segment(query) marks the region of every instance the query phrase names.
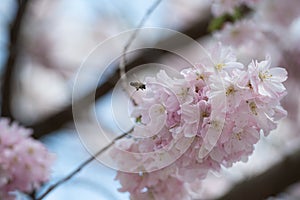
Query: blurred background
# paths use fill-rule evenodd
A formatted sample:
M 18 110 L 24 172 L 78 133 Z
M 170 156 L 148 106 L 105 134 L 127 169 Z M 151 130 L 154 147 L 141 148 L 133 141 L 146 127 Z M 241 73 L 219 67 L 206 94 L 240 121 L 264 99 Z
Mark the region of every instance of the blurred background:
M 2 0 L 0 4 L 0 59 L 2 88 L 8 85 L 10 98 L 1 102 L 9 102 L 9 109 L 2 108 L 2 116 L 8 116 L 33 129 L 35 137 L 41 140 L 57 157 L 53 170 L 52 182 L 61 178 L 90 156 L 81 141 L 72 122 L 72 111 L 70 107 L 72 100 L 72 92 L 77 71 L 92 49 L 103 41 L 120 33 L 137 27 L 140 21 L 154 1 L 106 0 L 39 0 L 29 1 L 26 11 L 23 18 L 16 53 L 16 60 L 9 80 L 5 81 L 7 74 L 7 62 L 10 51 L 10 25 L 14 18 L 18 8 L 17 1 Z M 202 185 L 200 193 L 207 199 L 213 198 L 223 194 L 234 184 L 246 178 L 264 171 L 274 164 L 280 161 L 287 155 L 296 151 L 300 143 L 299 130 L 300 115 L 299 108 L 300 102 L 299 98 L 300 90 L 298 77 L 300 59 L 299 36 L 300 16 L 296 10 L 289 22 L 274 30 L 274 33 L 265 33 L 265 41 L 269 41 L 266 49 L 276 58 L 274 64 L 283 65 L 289 72 L 289 79 L 286 84 L 289 93 L 283 102 L 283 107 L 289 111 L 289 117 L 280 122 L 278 129 L 262 140 L 256 145 L 256 150 L 247 163 L 239 163 L 228 169 L 224 169 L 219 173 L 211 173 Z M 218 30 L 214 33 L 209 33 L 206 26 L 212 18 L 210 12 L 211 0 L 205 0 L 163 0 L 145 22 L 144 27 L 158 27 L 176 30 L 187 34 L 207 47 L 218 37 Z M 70 181 L 47 196 L 45 200 L 82 199 L 82 196 L 90 200 L 128 199 L 128 194 L 118 192 L 119 183 L 114 180 L 116 172 L 98 162 L 94 162 Z M 90 57 L 84 64 L 90 66 L 81 83 L 83 87 L 82 96 L 89 95 L 92 88 L 89 80 L 94 78 L 94 70 L 101 68 L 107 68 L 106 75 L 100 82 L 101 87 L 96 94 L 96 115 L 98 120 L 105 128 L 105 132 L 113 138 L 121 133 L 113 115 L 111 105 L 111 92 L 116 78 L 113 74 L 117 68 L 119 59 L 114 60 L 110 67 L 104 66 L 101 57 Z M 150 52 L 142 50 L 129 54 L 129 68 L 151 62 L 162 63 L 177 69 L 187 67 L 187 63 L 175 56 L 161 51 L 154 51 Z M 79 123 L 86 127 L 86 135 L 93 131 L 97 125 L 89 116 L 91 109 L 88 105 L 82 104 L 82 117 Z M 300 187 L 296 184 L 286 189 L 275 199 L 300 199 Z M 254 16 L 248 18 L 259 19 L 267 5 L 263 5 L 257 8 L 260 12 Z M 166 40 L 158 35 L 151 39 L 154 43 Z M 193 49 L 187 44 L 179 48 L 185 48 L 187 52 L 193 54 Z M 114 45 L 102 56 L 114 54 Z M 286 38 L 270 40 L 284 34 Z M 250 50 L 262 48 L 257 44 Z M 243 51 L 240 58 L 247 61 Z M 270 20 L 264 23 L 271 23 L 271 19 L 264 17 Z M 141 37 L 148 42 L 149 38 Z M 118 101 L 122 104 L 123 98 Z

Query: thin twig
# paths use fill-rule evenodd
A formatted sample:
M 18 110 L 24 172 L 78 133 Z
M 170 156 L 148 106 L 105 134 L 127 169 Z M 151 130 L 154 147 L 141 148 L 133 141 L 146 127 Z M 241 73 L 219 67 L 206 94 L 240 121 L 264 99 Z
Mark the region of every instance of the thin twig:
M 129 135 L 133 130 L 133 127 L 131 130 L 115 138 L 106 146 L 100 150 L 94 155 L 93 155 L 88 159 L 81 164 L 73 171 L 68 175 L 51 186 L 39 197 L 34 200 L 41 200 L 57 187 L 71 179 L 74 176 L 78 173 L 86 166 L 91 162 L 98 156 L 105 152 L 108 149 L 114 145 L 116 141 L 117 141 Z
M 30 198 L 31 200 L 35 200 L 36 192 L 36 190 L 34 190 L 29 194 L 27 195 L 29 199 Z
M 18 8 L 14 19 L 11 24 L 10 33 L 9 54 L 4 68 L 5 70 L 4 75 L 4 79 L 2 87 L 2 101 L 1 110 L 2 116 L 5 116 L 10 118 L 13 119 L 10 106 L 11 106 L 11 94 L 13 78 L 13 74 L 15 70 L 17 57 L 18 55 L 18 45 L 21 28 L 23 22 L 26 9 L 29 2 L 29 0 L 19 0 L 18 3 Z
M 123 49 L 121 60 L 119 66 L 120 71 L 120 75 L 122 82 L 123 88 L 125 91 L 127 87 L 126 82 L 126 77 L 125 68 L 127 63 L 126 56 L 127 51 L 134 41 L 139 31 L 144 25 L 144 24 L 150 16 L 162 1 L 163 0 L 156 0 L 150 7 L 145 14 L 139 23 L 136 29 L 130 37 Z
M 126 93 L 133 104 L 134 106 L 138 106 L 136 102 L 130 94 L 127 87 L 127 77 L 125 71 L 127 62 L 126 58 L 126 54 L 129 48 L 132 44 L 137 36 L 137 35 L 139 31 L 144 25 L 144 24 L 150 16 L 162 1 L 163 0 L 156 0 L 150 7 L 144 15 L 140 22 L 139 23 L 136 29 L 130 37 L 123 49 L 121 60 L 119 65 L 121 84 L 123 88 L 123 89 Z

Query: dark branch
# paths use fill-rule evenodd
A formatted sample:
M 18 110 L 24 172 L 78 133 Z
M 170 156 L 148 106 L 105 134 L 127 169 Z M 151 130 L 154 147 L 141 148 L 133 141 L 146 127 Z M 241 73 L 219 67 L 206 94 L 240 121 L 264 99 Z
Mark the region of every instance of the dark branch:
M 31 127 L 34 131 L 34 137 L 39 138 L 52 132 L 60 128 L 65 124 L 69 122 L 73 119 L 72 112 L 72 105 L 69 105 L 59 112 L 53 115 L 52 115 L 45 119 L 32 125 Z M 210 13 L 208 10 L 202 14 L 198 21 L 181 31 L 181 33 L 185 34 L 194 39 L 198 39 L 208 34 L 208 27 L 209 23 L 212 18 Z M 149 57 L 155 58 L 155 60 L 159 60 L 162 56 L 166 56 L 167 52 L 162 52 L 154 54 L 147 51 L 143 51 L 139 56 L 125 66 L 127 71 L 133 68 L 142 64 L 149 63 Z M 106 79 L 110 80 L 101 85 L 97 88 L 95 98 L 98 99 L 108 93 L 115 85 L 120 78 L 120 72 L 118 68 L 111 76 Z M 159 42 L 159 43 L 172 44 L 174 40 L 171 35 L 171 37 Z M 93 96 L 93 91 L 89 94 L 82 99 Z M 178 44 L 179 45 L 189 45 L 187 44 Z M 80 101 L 84 102 L 83 100 Z
M 299 181 L 300 179 L 300 149 L 286 157 L 280 162 L 269 168 L 268 170 L 261 174 L 245 180 L 241 182 L 236 184 L 230 191 L 223 196 L 217 199 L 220 200 L 237 200 L 244 199 L 242 200 L 264 199 L 271 196 L 274 196 L 282 192 L 289 186 Z
M 4 74 L 4 78 L 2 88 L 2 103 L 1 110 L 2 116 L 8 117 L 12 119 L 14 119 L 13 118 L 10 107 L 11 107 L 11 94 L 13 78 L 13 74 L 16 67 L 16 62 L 18 54 L 18 50 L 19 44 L 18 46 L 21 27 L 24 20 L 24 16 L 29 0 L 22 0 L 18 1 L 18 8 L 14 19 L 11 24 L 10 33 L 10 40 L 8 50 L 9 51 L 8 56 L 6 63 L 4 67 L 5 71 Z

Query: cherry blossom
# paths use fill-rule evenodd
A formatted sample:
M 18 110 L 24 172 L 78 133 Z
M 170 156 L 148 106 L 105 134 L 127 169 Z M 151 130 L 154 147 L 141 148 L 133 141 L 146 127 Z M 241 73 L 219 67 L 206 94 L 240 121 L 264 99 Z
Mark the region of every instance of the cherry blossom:
M 14 199 L 14 196 L 10 195 L 11 192 L 18 191 L 26 193 L 29 193 L 38 188 L 49 179 L 50 169 L 54 156 L 50 154 L 43 144 L 31 138 L 30 139 L 31 130 L 23 128 L 14 122 L 10 124 L 9 120 L 2 118 L 0 121 L 0 192 L 0 199 Z
M 266 136 L 277 127 L 278 121 L 286 116 L 286 111 L 280 106 L 280 101 L 286 94 L 286 90 L 282 83 L 287 79 L 287 73 L 285 69 L 277 67 L 271 67 L 271 58 L 269 57 L 262 61 L 253 60 L 246 68 L 243 63 L 238 61 L 231 49 L 218 43 L 209 54 L 211 61 L 203 60 L 192 68 L 182 69 L 180 78 L 171 78 L 163 69 L 154 77 L 146 78 L 146 89 L 140 92 L 141 98 L 138 105 L 133 109 L 132 116 L 137 118 L 142 124 L 137 123 L 132 136 L 144 135 L 149 137 L 141 137 L 129 138 L 119 141 L 117 147 L 111 154 L 124 171 L 124 165 L 129 168 L 123 172 L 119 171 L 116 179 L 120 181 L 122 187 L 120 191 L 130 193 L 132 199 L 175 199 L 191 199 L 190 191 L 195 189 L 195 183 L 204 179 L 209 171 L 219 171 L 221 166 L 230 167 L 236 162 L 242 161 L 246 162 L 254 150 L 254 145 L 259 141 L 262 133 Z M 157 120 L 161 123 L 153 123 L 161 115 L 167 116 L 166 121 Z M 153 115 L 153 106 L 158 109 L 158 115 Z M 176 195 L 172 194 L 175 187 Z
M 222 47 L 222 45 L 219 41 L 218 44 L 213 47 L 211 51 L 211 60 L 214 66 L 213 67 L 220 72 L 221 71 L 225 71 L 230 72 L 234 69 L 243 69 L 244 67 L 244 65 L 242 63 L 238 62 L 236 62 L 237 59 L 235 54 L 233 50 L 229 47 Z M 209 69 L 213 69 L 207 62 L 206 64 L 208 68 Z
M 267 60 L 259 62 L 255 61 L 251 62 L 248 67 L 250 75 L 250 80 L 251 84 L 256 92 L 263 96 L 267 96 L 275 98 L 280 96 L 285 92 L 285 88 L 282 83 L 283 82 L 287 79 L 287 72 L 285 69 L 277 67 L 273 68 L 269 68 L 271 67 L 271 59 L 267 57 Z

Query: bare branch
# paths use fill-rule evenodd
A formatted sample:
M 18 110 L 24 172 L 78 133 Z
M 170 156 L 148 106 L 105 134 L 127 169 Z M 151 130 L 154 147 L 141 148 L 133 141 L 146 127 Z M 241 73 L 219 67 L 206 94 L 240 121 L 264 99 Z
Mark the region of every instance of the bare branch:
M 64 125 L 69 122 L 73 119 L 72 112 L 72 105 L 68 105 L 63 109 L 59 112 L 52 115 L 43 120 L 31 125 L 31 127 L 34 131 L 34 137 L 39 138 L 61 128 Z M 198 39 L 209 34 L 208 29 L 209 23 L 212 17 L 208 8 L 206 11 L 202 12 L 197 21 L 184 29 L 180 31 L 182 33 L 194 39 Z M 137 66 L 150 62 L 154 62 L 154 59 L 158 60 L 169 53 L 160 51 L 161 52 L 156 52 L 145 50 L 136 58 L 127 64 L 125 69 L 130 70 Z M 98 86 L 96 90 L 95 98 L 98 99 L 108 93 L 115 85 L 120 78 L 120 71 L 118 68 L 111 76 L 107 77 L 107 81 L 103 84 Z M 183 46 L 189 44 L 183 44 L 171 42 L 175 40 L 170 35 L 170 37 L 158 42 L 159 43 L 171 44 Z M 88 98 L 94 95 L 94 91 L 90 91 L 92 92 L 79 101 L 84 102 L 86 101 L 82 100 Z M 177 48 L 175 45 L 173 48 Z M 152 60 L 150 61 L 150 57 Z
M 216 200 L 237 200 L 244 199 L 242 200 L 264 199 L 271 196 L 274 196 L 282 192 L 289 186 L 299 181 L 300 179 L 300 148 L 298 150 L 291 154 L 287 156 L 280 162 L 269 168 L 268 170 L 261 174 L 245 180 L 241 182 L 236 184 L 230 191 L 223 196 Z
M 130 133 L 133 131 L 133 127 L 132 129 L 125 133 L 119 136 L 114 139 L 106 146 L 97 152 L 95 153 L 97 154 L 93 155 L 88 159 L 81 164 L 73 171 L 68 175 L 51 186 L 39 197 L 34 200 L 41 200 L 45 197 L 56 188 L 69 180 L 77 174 L 86 166 L 94 160 L 95 158 L 103 153 L 115 144 L 115 142 L 125 137 Z
M 4 68 L 5 70 L 4 75 L 4 79 L 2 87 L 2 103 L 1 110 L 2 116 L 8 117 L 12 119 L 14 119 L 13 118 L 10 107 L 11 101 L 11 90 L 13 78 L 13 74 L 16 67 L 16 62 L 18 54 L 18 46 L 21 27 L 24 20 L 24 17 L 25 13 L 28 3 L 31 0 L 19 0 L 18 3 L 18 8 L 14 19 L 11 24 L 10 32 L 10 36 L 9 51 L 7 60 Z

